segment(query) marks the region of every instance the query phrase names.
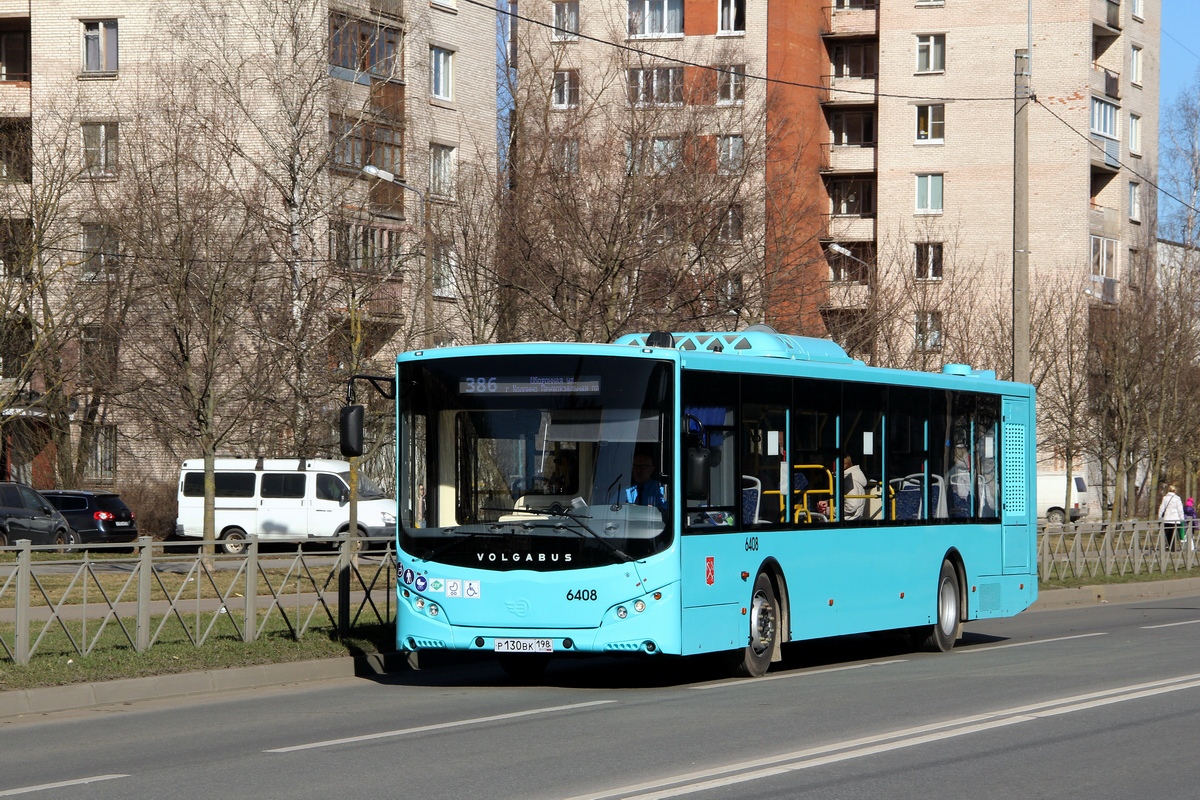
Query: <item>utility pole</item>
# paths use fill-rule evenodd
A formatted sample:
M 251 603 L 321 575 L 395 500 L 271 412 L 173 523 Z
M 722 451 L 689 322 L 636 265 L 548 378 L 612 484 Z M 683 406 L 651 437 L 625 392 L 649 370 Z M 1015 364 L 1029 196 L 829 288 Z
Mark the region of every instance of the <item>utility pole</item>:
M 1015 50 L 1013 222 L 1012 331 L 1012 380 L 1028 384 L 1030 377 L 1029 247 L 1029 156 L 1028 115 L 1033 96 L 1031 88 L 1031 48 Z

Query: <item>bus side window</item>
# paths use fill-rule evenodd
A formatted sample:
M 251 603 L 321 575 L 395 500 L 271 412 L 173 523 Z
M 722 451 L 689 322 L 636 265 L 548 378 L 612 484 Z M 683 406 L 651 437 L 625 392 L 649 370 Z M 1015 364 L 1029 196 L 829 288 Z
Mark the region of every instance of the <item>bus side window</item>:
M 837 430 L 841 401 L 841 383 L 800 378 L 794 381 L 791 420 L 792 440 L 787 450 L 792 484 L 790 499 L 791 509 L 790 522 L 805 524 L 823 523 L 837 520 L 840 504 L 836 495 L 838 478 L 835 474 L 840 458 Z
M 706 497 L 686 497 L 685 526 L 710 529 L 713 525 L 734 525 L 740 502 L 740 475 L 736 472 L 737 458 L 735 415 L 737 392 L 737 377 L 719 373 L 685 372 L 682 378 L 682 401 L 684 416 L 680 429 L 683 442 L 681 455 L 686 459 L 688 445 L 698 445 L 708 451 L 708 493 Z

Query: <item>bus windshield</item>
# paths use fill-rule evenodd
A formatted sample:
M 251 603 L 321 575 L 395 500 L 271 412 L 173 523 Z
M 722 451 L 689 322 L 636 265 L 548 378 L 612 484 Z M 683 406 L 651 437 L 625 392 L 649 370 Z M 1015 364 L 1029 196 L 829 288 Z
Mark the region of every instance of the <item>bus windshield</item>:
M 664 549 L 672 542 L 667 517 L 673 501 L 667 473 L 672 463 L 670 422 L 673 393 L 671 363 L 638 358 L 583 356 L 509 355 L 434 359 L 400 364 L 401 442 L 401 549 L 411 555 L 450 564 L 498 569 L 567 569 L 640 559 Z

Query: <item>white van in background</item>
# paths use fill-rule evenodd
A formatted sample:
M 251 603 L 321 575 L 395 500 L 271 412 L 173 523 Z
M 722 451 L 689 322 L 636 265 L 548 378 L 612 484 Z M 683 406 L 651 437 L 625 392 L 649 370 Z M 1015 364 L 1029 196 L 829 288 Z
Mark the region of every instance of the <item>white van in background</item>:
M 216 458 L 215 463 L 215 534 L 227 554 L 239 554 L 244 551 L 247 536 L 252 533 L 263 539 L 334 537 L 349 529 L 349 462 L 329 459 L 282 459 Z M 176 535 L 195 538 L 203 538 L 204 459 L 184 460 L 179 481 Z M 395 503 L 368 479 L 359 472 L 357 515 L 359 536 L 393 536 L 395 532 Z
M 1071 490 L 1069 514 L 1066 494 L 1067 482 L 1067 473 L 1037 473 L 1037 510 L 1039 519 L 1045 519 L 1048 523 L 1060 524 L 1069 520 L 1074 522 L 1088 515 L 1090 511 L 1088 489 L 1085 477 L 1077 474 L 1072 475 L 1073 485 Z

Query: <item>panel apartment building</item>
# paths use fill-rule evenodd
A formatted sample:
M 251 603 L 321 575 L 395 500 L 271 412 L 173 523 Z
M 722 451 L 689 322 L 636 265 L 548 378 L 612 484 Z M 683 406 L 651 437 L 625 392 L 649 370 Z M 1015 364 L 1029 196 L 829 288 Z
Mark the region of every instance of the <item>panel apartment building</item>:
M 928 369 L 958 359 L 1009 374 L 1010 354 L 997 351 L 1011 314 L 1013 235 L 1014 75 L 1017 51 L 1027 47 L 1026 3 L 1007 0 L 607 0 L 601 2 L 526 0 L 521 3 L 518 70 L 547 72 L 559 108 L 588 102 L 613 108 L 762 102 L 766 113 L 741 117 L 761 129 L 714 132 L 712 162 L 727 158 L 728 140 L 765 140 L 772 150 L 759 162 L 764 188 L 782 171 L 801 193 L 787 201 L 803 212 L 786 224 L 798 246 L 764 301 L 759 318 L 787 332 L 835 336 L 859 356 L 879 363 Z M 1070 287 L 1103 305 L 1142 283 L 1142 265 L 1152 263 L 1152 182 L 1156 176 L 1160 0 L 1065 0 L 1033 4 L 1032 83 L 1038 102 L 1029 112 L 1031 294 Z M 759 225 L 790 210 L 747 191 L 744 203 L 764 206 Z M 612 76 L 613 58 L 623 59 L 627 77 Z M 763 257 L 769 261 L 777 240 L 764 236 Z M 693 90 L 707 80 L 719 85 L 716 94 Z M 979 334 L 991 329 L 990 347 Z
M 308 362 L 301 377 L 321 385 L 307 395 L 309 428 L 330 424 L 327 398 L 336 395 L 346 367 L 336 335 L 356 308 L 376 349 L 451 338 L 452 283 L 426 272 L 453 261 L 453 241 L 441 241 L 427 260 L 423 221 L 457 202 L 454 189 L 459 160 L 479 161 L 494 170 L 496 116 L 495 11 L 451 0 L 0 0 L 0 258 L 4 262 L 0 341 L 0 478 L 23 479 L 39 487 L 81 485 L 127 486 L 148 479 L 175 480 L 180 459 L 199 454 L 199 433 L 182 425 L 173 441 L 152 434 L 146 421 L 188 417 L 187 405 L 173 406 L 163 386 L 196 378 L 166 371 L 173 359 L 146 346 L 148 335 L 173 329 L 183 306 L 164 306 L 159 290 L 184 272 L 210 277 L 225 266 L 230 281 L 258 269 L 238 291 L 258 295 L 231 324 L 240 332 L 207 357 L 196 350 L 182 361 L 226 358 L 224 372 L 211 372 L 239 435 L 225 439 L 224 452 L 278 456 L 307 434 L 292 422 L 266 427 L 243 395 L 238 407 L 228 387 L 273 373 L 256 342 L 300 342 Z M 229 206 L 203 216 L 214 195 L 205 175 L 224 172 Z M 193 239 L 208 225 L 207 256 L 190 257 L 183 219 Z M 170 189 L 179 202 L 175 219 L 147 203 Z M 366 178 L 361 169 L 369 164 L 394 175 L 396 183 Z M 140 405 L 159 390 L 165 403 L 157 412 Z M 267 334 L 255 327 L 269 318 L 281 324 Z M 176 242 L 155 235 L 176 226 Z M 164 160 L 173 145 L 179 164 Z

